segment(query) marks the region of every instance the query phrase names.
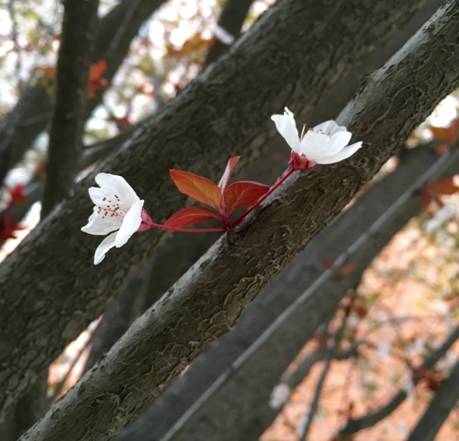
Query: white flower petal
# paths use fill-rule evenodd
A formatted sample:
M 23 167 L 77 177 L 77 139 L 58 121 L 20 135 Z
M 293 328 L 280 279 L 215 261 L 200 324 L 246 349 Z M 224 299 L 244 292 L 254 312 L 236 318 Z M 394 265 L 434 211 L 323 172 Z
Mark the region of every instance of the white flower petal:
M 301 144 L 301 151 L 300 153 L 310 160 L 316 161 L 316 159 L 326 156 L 326 152 L 330 145 L 331 138 L 326 135 L 317 133 L 311 130 L 309 130 L 302 139 Z
M 116 236 L 116 247 L 119 248 L 125 244 L 129 239 L 138 229 L 142 221 L 141 214 L 143 206 L 144 200 L 140 200 L 134 203 L 124 217 L 123 221 L 119 230 Z
M 109 250 L 115 246 L 116 234 L 118 233 L 114 232 L 109 235 L 100 243 L 95 252 L 94 259 L 94 265 L 98 265 L 104 259 L 106 254 Z
M 89 195 L 92 202 L 96 205 L 99 205 L 104 203 L 103 199 L 107 197 L 107 193 L 101 188 L 97 187 L 90 187 L 88 190 Z
M 349 157 L 362 147 L 362 142 L 358 142 L 356 143 L 351 145 L 343 149 L 335 155 L 333 156 L 322 157 L 320 160 L 315 160 L 317 163 L 322 164 L 330 164 L 338 162 L 343 160 Z
M 352 137 L 351 133 L 347 131 L 340 131 L 332 135 L 330 144 L 327 150 L 324 152 L 326 156 L 332 156 L 336 154 L 340 151 L 347 146 Z
M 87 224 L 80 229 L 87 234 L 98 235 L 105 235 L 120 228 L 121 222 L 119 217 L 115 218 L 108 217 L 102 219 L 102 215 L 94 211 L 89 218 Z
M 285 140 L 292 150 L 299 154 L 300 152 L 300 140 L 293 113 L 286 107 L 283 115 L 277 114 L 271 116 L 272 121 L 275 123 L 276 128 L 279 133 Z
M 334 120 L 329 120 L 322 123 L 321 123 L 313 128 L 313 131 L 318 132 L 320 132 L 331 135 L 337 132 L 344 131 L 347 129 L 343 126 L 339 126 Z
M 130 207 L 134 202 L 138 202 L 140 199 L 136 193 L 132 188 L 122 176 L 105 173 L 98 173 L 95 178 L 96 183 L 107 193 L 112 194 L 117 194 L 121 200 L 121 204 L 125 207 Z

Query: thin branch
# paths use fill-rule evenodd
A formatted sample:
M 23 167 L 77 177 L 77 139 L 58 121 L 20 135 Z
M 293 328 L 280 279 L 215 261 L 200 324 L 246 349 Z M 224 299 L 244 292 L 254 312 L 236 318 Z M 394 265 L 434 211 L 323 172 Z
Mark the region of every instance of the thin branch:
M 407 441 L 434 441 L 435 437 L 450 413 L 459 402 L 459 361 L 458 359 L 449 376 L 440 386 L 424 413 L 419 420 L 412 432 L 407 439 Z
M 99 0 L 86 0 L 76 2 L 68 1 L 64 3 L 64 12 L 56 75 L 56 84 L 53 115 L 49 136 L 48 162 L 42 209 L 43 218 L 49 213 L 55 205 L 67 196 L 79 169 L 83 128 L 84 114 L 86 103 L 91 50 L 96 26 Z
M 404 402 L 408 395 L 404 389 L 400 389 L 387 403 L 376 410 L 359 418 L 351 419 L 339 432 L 340 436 L 345 436 L 353 434 L 373 426 L 388 416 L 393 412 Z M 444 356 L 459 337 L 459 325 L 452 332 L 441 346 L 436 349 L 433 353 L 428 356 L 416 371 L 420 370 L 429 370 L 433 368 L 440 359 Z M 412 380 L 415 385 L 422 379 L 416 376 L 413 376 Z
M 16 57 L 15 70 L 19 94 L 22 94 L 23 90 L 22 73 L 22 51 L 18 39 L 18 26 L 16 14 L 15 4 L 15 0 L 8 0 L 7 6 L 12 26 L 11 28 L 12 32 L 11 33 L 12 41 L 14 45 L 14 49 Z
M 219 58 L 224 53 L 239 36 L 243 25 L 253 1 L 254 0 L 226 0 L 214 32 L 214 40 L 208 51 L 204 65 L 207 66 L 211 64 Z
M 331 342 L 327 343 L 328 347 L 325 362 L 318 381 L 315 390 L 306 421 L 302 429 L 299 437 L 299 441 L 306 441 L 314 419 L 319 407 L 320 398 L 324 388 L 326 379 L 331 369 L 333 358 L 333 353 L 338 351 L 353 307 L 356 296 L 356 294 L 354 290 L 349 298 L 349 302 L 345 307 L 341 323 Z

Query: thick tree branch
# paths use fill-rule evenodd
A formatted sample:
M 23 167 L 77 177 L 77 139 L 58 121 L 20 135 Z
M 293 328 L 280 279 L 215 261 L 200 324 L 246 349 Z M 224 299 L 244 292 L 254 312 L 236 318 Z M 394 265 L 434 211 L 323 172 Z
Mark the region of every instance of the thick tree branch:
M 36 83 L 26 88 L 15 107 L 5 116 L 0 121 L 0 182 L 2 182 L 8 170 L 20 160 L 25 152 L 29 149 L 37 136 L 45 130 L 51 116 L 52 106 L 51 98 L 39 78 Z M 137 34 L 140 27 L 166 0 L 122 0 L 119 4 L 115 7 L 101 20 L 95 40 L 95 48 L 92 59 L 93 62 L 103 59 L 107 61 L 108 67 L 105 76 L 107 80 L 111 81 L 128 52 L 130 44 Z M 88 103 L 86 111 L 86 118 L 101 101 L 104 90 L 98 90 L 95 98 Z
M 362 417 L 350 420 L 340 431 L 340 436 L 344 436 L 351 435 L 359 431 L 373 426 L 385 418 L 397 409 L 404 401 L 408 395 L 406 391 L 401 388 L 387 403 L 376 410 Z M 451 347 L 459 338 L 459 326 L 453 330 L 444 343 L 425 359 L 421 365 L 420 368 L 424 370 L 431 370 L 436 364 L 448 351 Z M 415 376 L 413 378 L 414 385 L 418 383 L 420 379 Z
M 431 401 L 429 405 L 412 432 L 406 441 L 434 441 L 438 432 L 450 413 L 455 407 L 459 401 L 459 361 L 457 361 L 448 378 L 443 382 Z
M 79 169 L 83 128 L 83 116 L 86 102 L 92 41 L 97 21 L 99 0 L 84 0 L 77 2 L 64 2 L 64 12 L 60 46 L 58 56 L 54 105 L 49 138 L 47 173 L 42 208 L 44 218 L 51 211 L 54 206 L 68 195 Z
M 455 43 L 459 29 L 459 0 L 447 3 L 428 25 L 412 38 L 409 43 L 374 76 L 367 86 L 341 114 L 339 121 L 349 126 L 359 139 L 365 139 L 365 147 L 354 158 L 339 166 L 320 167 L 290 179 L 284 190 L 273 195 L 257 214 L 255 221 L 251 220 L 238 231 L 224 236 L 163 296 L 157 304 L 137 320 L 100 363 L 88 372 L 78 384 L 53 406 L 46 416 L 22 437 L 23 441 L 58 440 L 65 436 L 68 441 L 80 440 L 89 435 L 93 441 L 108 440 L 144 408 L 149 399 L 156 397 L 211 340 L 228 331 L 245 307 L 269 280 L 285 266 L 325 224 L 331 221 L 356 193 L 360 187 L 374 175 L 394 150 L 431 111 L 438 101 L 459 84 L 459 48 Z M 304 9 L 293 0 L 281 2 L 255 26 L 262 29 L 274 15 L 285 8 L 299 18 Z M 182 94 L 176 102 L 187 101 L 187 94 Z M 325 8 L 322 2 L 319 9 L 323 18 Z M 71 421 L 74 428 L 70 434 L 67 424 Z M 346 0 L 344 7 L 355 6 Z M 168 115 L 167 111 L 162 116 L 163 123 Z M 344 10 L 335 17 L 343 18 Z M 284 25 L 288 15 L 282 14 Z M 216 72 L 219 68 L 215 67 L 207 72 Z
M 271 392 L 279 382 L 281 375 L 309 338 L 313 336 L 318 326 L 330 319 L 347 289 L 354 286 L 363 271 L 379 251 L 406 222 L 421 210 L 418 190 L 427 182 L 443 175 L 451 176 L 459 170 L 459 151 L 453 150 L 450 156 L 438 158 L 430 145 L 407 153 L 397 170 L 375 185 L 335 222 L 324 230 L 309 243 L 304 251 L 250 304 L 233 330 L 212 344 L 210 348 L 196 359 L 186 373 L 174 382 L 151 407 L 142 418 L 119 437 L 119 441 L 141 440 L 146 437 L 161 439 L 168 433 L 168 439 L 192 441 L 212 437 L 218 428 L 220 441 L 239 439 L 243 434 L 249 439 L 256 439 L 277 415 L 279 408 L 269 406 Z M 324 267 L 324 262 L 337 260 L 341 262 L 350 261 L 357 266 L 355 271 L 345 277 L 329 274 Z M 299 380 L 296 375 L 290 380 L 281 379 L 289 384 Z M 154 270 L 152 281 L 156 280 Z
M 235 40 L 239 37 L 243 25 L 253 1 L 254 0 L 226 0 L 217 24 L 217 30 L 214 34 L 214 40 L 208 51 L 205 61 L 205 66 L 209 65 L 218 59 L 228 49 L 232 42 L 226 42 L 219 38 L 218 30 L 222 31 L 228 34 L 228 36 Z

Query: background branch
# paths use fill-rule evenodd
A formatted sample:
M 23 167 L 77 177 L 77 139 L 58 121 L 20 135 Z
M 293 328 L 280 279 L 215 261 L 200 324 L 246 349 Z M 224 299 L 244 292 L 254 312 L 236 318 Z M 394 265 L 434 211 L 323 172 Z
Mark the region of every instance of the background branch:
M 243 25 L 253 1 L 254 0 L 226 0 L 223 7 L 220 17 L 217 23 L 217 29 L 214 33 L 214 40 L 208 51 L 204 64 L 206 66 L 211 64 L 227 51 L 232 42 L 225 42 L 218 36 L 220 31 L 229 34 L 228 36 L 235 40 L 239 37 Z
M 8 171 L 21 160 L 24 154 L 32 145 L 38 135 L 45 130 L 51 116 L 52 108 L 51 98 L 39 78 L 35 83 L 31 80 L 32 85 L 26 87 L 17 104 L 11 111 L 0 119 L 0 182 L 2 182 Z M 97 34 L 94 40 L 94 49 L 92 63 L 104 58 L 107 63 L 106 78 L 110 83 L 127 54 L 131 43 L 141 26 L 166 0 L 143 0 L 139 2 L 131 0 L 123 0 L 100 20 Z M 86 109 L 85 118 L 89 116 L 92 111 L 101 101 L 105 90 L 98 90 L 94 99 L 89 102 Z M 119 39 L 113 40 L 113 35 L 120 35 Z M 126 20 L 127 16 L 131 20 Z M 112 44 L 116 41 L 117 45 Z
M 91 51 L 94 33 L 96 28 L 99 0 L 85 0 L 77 2 L 68 1 L 64 3 L 64 10 L 62 30 L 58 55 L 53 113 L 49 135 L 47 170 L 44 193 L 42 204 L 43 218 L 51 211 L 54 206 L 68 195 L 79 169 L 84 116 L 87 94 Z
M 372 412 L 359 418 L 351 419 L 339 432 L 340 436 L 344 437 L 373 426 L 385 418 L 397 409 L 404 401 L 408 395 L 406 391 L 401 388 L 387 403 L 375 411 Z M 456 327 L 451 333 L 442 345 L 426 358 L 420 366 L 419 369 L 429 370 L 433 368 L 440 359 L 444 356 L 459 337 L 459 327 Z M 413 382 L 415 385 L 419 382 L 420 378 L 416 376 L 413 376 Z
M 429 404 L 426 410 L 419 420 L 414 429 L 407 439 L 407 441 L 434 441 L 438 432 L 448 417 L 450 413 L 455 407 L 459 400 L 459 361 L 457 361 L 449 376 L 441 385 Z

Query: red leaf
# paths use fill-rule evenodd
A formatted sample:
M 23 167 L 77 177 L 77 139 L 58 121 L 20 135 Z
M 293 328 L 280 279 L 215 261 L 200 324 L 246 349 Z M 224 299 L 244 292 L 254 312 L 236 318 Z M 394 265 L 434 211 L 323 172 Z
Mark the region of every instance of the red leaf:
M 15 204 L 21 203 L 24 202 L 25 198 L 25 186 L 21 184 L 18 184 L 8 190 L 11 198 L 11 202 Z
M 218 214 L 208 209 L 201 207 L 190 207 L 181 209 L 168 218 L 164 225 L 174 227 L 182 227 L 199 223 L 213 219 L 220 219 Z
M 440 179 L 431 183 L 427 184 L 426 189 L 430 192 L 441 195 L 450 195 L 454 194 L 459 190 L 459 186 L 455 183 L 455 179 L 452 177 Z
M 224 172 L 218 185 L 222 192 L 224 191 L 227 185 L 231 175 L 238 162 L 240 158 L 240 156 L 234 156 L 236 157 L 231 157 L 228 161 Z
M 92 82 L 102 79 L 107 69 L 108 65 L 106 61 L 102 59 L 94 63 L 90 66 L 89 75 L 89 81 Z
M 242 207 L 252 205 L 263 195 L 269 190 L 269 186 L 257 182 L 241 181 L 230 184 L 226 189 L 224 193 L 224 205 L 229 215 L 235 210 Z
M 447 143 L 441 143 L 436 146 L 435 149 L 437 155 L 440 156 L 448 152 L 451 146 Z
M 221 199 L 221 193 L 219 188 L 215 183 L 208 179 L 188 172 L 172 169 L 170 172 L 170 176 L 177 187 L 179 191 L 198 201 L 211 206 L 219 210 Z
M 87 97 L 91 99 L 95 98 L 95 89 L 108 88 L 108 81 L 103 77 L 107 69 L 108 65 L 105 60 L 99 60 L 91 65 L 89 71 L 88 87 L 87 92 Z

